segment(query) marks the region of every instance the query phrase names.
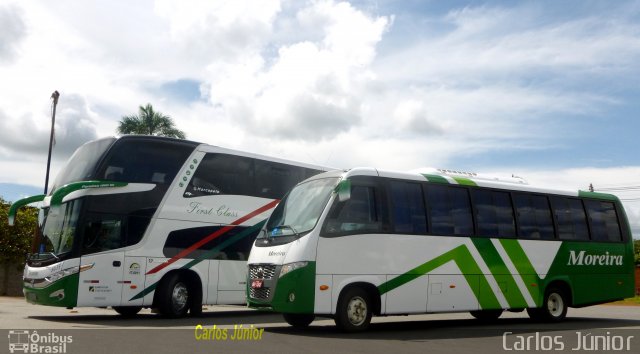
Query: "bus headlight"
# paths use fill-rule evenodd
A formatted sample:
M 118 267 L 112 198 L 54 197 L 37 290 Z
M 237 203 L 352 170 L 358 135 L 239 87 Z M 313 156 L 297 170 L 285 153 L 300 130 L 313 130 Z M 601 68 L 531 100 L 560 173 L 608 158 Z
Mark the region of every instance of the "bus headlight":
M 280 277 L 281 277 L 290 272 L 294 270 L 302 268 L 308 265 L 308 262 L 304 261 L 306 262 L 296 262 L 283 265 L 280 273 Z
M 48 282 L 52 283 L 62 278 L 79 272 L 79 268 L 80 267 L 76 266 L 74 267 L 68 268 L 52 274 L 49 276 L 45 278 Z

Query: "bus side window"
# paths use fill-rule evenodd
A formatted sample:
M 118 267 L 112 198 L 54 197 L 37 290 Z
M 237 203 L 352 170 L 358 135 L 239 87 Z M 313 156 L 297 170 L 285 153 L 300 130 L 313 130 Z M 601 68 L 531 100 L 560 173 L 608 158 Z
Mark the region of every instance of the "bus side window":
M 123 247 L 123 236 L 120 217 L 114 216 L 97 214 L 89 220 L 85 225 L 83 232 L 82 254 L 84 255 L 115 249 Z
M 612 202 L 589 200 L 585 200 L 585 204 L 591 225 L 592 237 L 593 241 L 616 241 L 618 242 L 622 240 L 622 235 L 614 204 Z
M 473 223 L 468 191 L 466 188 L 462 188 L 442 185 L 427 185 L 425 190 L 426 194 L 427 205 L 429 210 L 428 223 L 431 228 L 430 233 L 437 235 L 445 235 L 468 236 L 472 235 L 473 231 Z
M 391 181 L 390 184 L 391 199 L 393 204 L 393 231 L 397 233 L 416 234 L 426 234 L 427 230 L 426 214 L 421 185 L 418 183 L 412 183 L 396 181 Z
M 589 235 L 586 217 L 584 209 L 582 205 L 582 201 L 578 199 L 565 197 L 556 196 L 551 198 L 553 212 L 558 226 L 558 238 L 562 240 L 589 240 Z
M 276 199 L 280 199 L 301 180 L 305 179 L 305 169 L 301 167 L 284 165 L 286 164 L 260 160 L 255 160 L 255 176 L 256 196 L 265 198 Z
M 513 213 L 513 209 L 510 198 L 509 193 L 500 191 L 484 190 L 474 190 L 472 195 L 475 207 L 478 226 L 478 235 L 488 237 L 515 237 L 515 222 Z
M 254 176 L 253 159 L 244 157 L 221 154 L 206 154 L 200 163 L 186 189 L 183 196 L 187 198 L 222 194 L 245 195 L 254 195 Z
M 551 215 L 551 211 L 546 196 L 534 195 L 526 193 L 513 193 L 513 199 L 518 219 L 518 233 L 519 237 L 529 239 L 554 239 L 553 221 Z
M 338 235 L 380 232 L 382 229 L 382 223 L 379 217 L 374 186 L 352 186 L 351 194 L 351 198 L 345 202 L 340 202 L 336 199 L 328 217 L 325 229 L 327 235 Z

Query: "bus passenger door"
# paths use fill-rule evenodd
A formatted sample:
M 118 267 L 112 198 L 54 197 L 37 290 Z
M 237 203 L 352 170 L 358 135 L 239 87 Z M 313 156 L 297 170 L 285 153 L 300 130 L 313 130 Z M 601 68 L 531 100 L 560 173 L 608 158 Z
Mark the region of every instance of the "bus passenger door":
M 116 306 L 121 304 L 124 255 L 124 251 L 112 251 L 108 253 L 87 255 L 81 257 L 81 266 L 92 265 L 94 266 L 80 273 L 78 291 L 78 306 Z
M 124 257 L 123 244 L 122 221 L 120 216 L 106 214 L 88 213 L 85 224 L 81 225 L 82 243 L 81 247 L 82 255 L 80 259 L 81 266 L 91 266 L 80 273 L 78 288 L 78 306 L 117 306 L 121 304 L 124 267 Z

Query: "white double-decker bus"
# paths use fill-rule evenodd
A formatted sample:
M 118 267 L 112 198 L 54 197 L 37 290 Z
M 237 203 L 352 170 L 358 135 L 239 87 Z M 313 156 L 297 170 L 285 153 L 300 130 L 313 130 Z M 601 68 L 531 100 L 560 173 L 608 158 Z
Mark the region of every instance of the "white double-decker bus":
M 505 309 L 512 311 L 526 310 L 536 320 L 559 321 L 566 317 L 567 307 L 581 307 L 634 296 L 633 243 L 628 222 L 620 201 L 613 195 L 580 191 L 559 191 L 532 187 L 518 179 L 483 178 L 472 173 L 461 173 L 442 170 L 428 173 L 405 173 L 360 168 L 347 171 L 333 171 L 317 175 L 297 185 L 275 209 L 254 244 L 248 261 L 247 298 L 250 307 L 281 312 L 289 324 L 296 326 L 308 326 L 316 315 L 334 318 L 337 325 L 348 332 L 367 329 L 373 315 L 400 315 L 416 313 L 454 312 L 467 311 L 479 319 L 497 319 Z
M 297 183 L 326 169 L 321 167 L 252 154 L 189 141 L 148 136 L 126 136 L 119 138 L 106 138 L 87 143 L 77 150 L 57 177 L 48 195 L 34 196 L 14 203 L 10 210 L 10 224 L 20 206 L 41 200 L 43 215 L 38 251 L 30 255 L 24 270 L 24 293 L 28 302 L 45 305 L 69 307 L 93 306 L 100 307 L 111 306 L 122 315 L 134 315 L 143 307 L 151 307 L 170 317 L 184 316 L 188 311 L 199 315 L 203 304 L 245 304 L 246 260 L 255 237 L 279 200 Z

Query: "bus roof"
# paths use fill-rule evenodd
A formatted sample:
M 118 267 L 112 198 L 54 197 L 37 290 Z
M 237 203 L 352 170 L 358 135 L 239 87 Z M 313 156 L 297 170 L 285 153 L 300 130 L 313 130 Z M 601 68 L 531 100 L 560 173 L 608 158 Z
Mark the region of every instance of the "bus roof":
M 429 170 L 400 171 L 388 170 L 382 170 L 369 167 L 358 167 L 349 170 L 335 171 L 328 172 L 312 177 L 312 179 L 331 177 L 341 177 L 344 179 L 356 176 L 375 176 L 407 180 L 419 181 L 438 184 L 457 185 L 491 188 L 515 191 L 520 191 L 549 194 L 583 197 L 613 201 L 620 201 L 616 195 L 579 190 L 575 191 L 540 187 L 530 185 L 523 179 L 519 177 L 497 177 L 468 173 L 462 174 L 457 171 L 429 169 Z

